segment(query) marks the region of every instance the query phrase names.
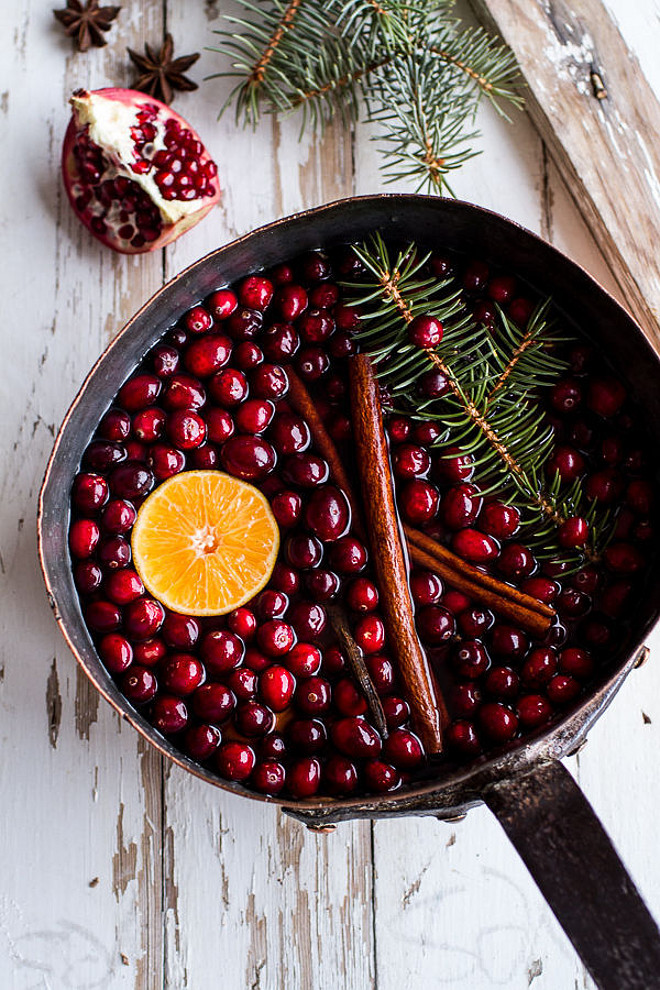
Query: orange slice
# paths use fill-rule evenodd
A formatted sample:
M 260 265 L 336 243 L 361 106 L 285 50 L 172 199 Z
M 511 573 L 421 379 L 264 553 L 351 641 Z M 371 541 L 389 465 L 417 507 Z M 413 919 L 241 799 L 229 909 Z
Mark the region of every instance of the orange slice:
M 267 584 L 274 567 L 279 546 L 279 529 L 267 499 L 253 486 L 219 471 L 201 470 L 183 472 L 168 479 L 147 498 L 139 510 L 132 534 L 132 548 L 134 565 L 148 591 L 168 608 L 179 613 L 201 616 L 225 614 L 247 602 Z

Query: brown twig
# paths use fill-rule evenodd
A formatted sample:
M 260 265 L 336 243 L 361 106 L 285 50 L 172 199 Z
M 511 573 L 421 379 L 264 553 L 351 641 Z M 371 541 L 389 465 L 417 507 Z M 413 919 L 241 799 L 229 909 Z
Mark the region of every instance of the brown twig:
M 344 612 L 339 606 L 330 604 L 326 608 L 330 622 L 343 650 L 352 673 L 360 688 L 367 704 L 374 725 L 383 738 L 387 739 L 388 733 L 386 720 L 381 701 L 366 667 L 361 651 L 352 635 L 347 617 Z
M 258 86 L 263 80 L 266 69 L 274 54 L 283 36 L 290 26 L 294 19 L 301 2 L 301 0 L 291 0 L 286 10 L 282 16 L 265 49 L 258 61 L 254 66 L 249 77 L 249 84 Z
M 359 354 L 349 359 L 349 383 L 357 464 L 362 488 L 363 504 L 374 567 L 381 595 L 381 605 L 390 646 L 397 654 L 399 674 L 410 706 L 413 724 L 429 754 L 436 754 L 442 751 L 444 727 L 449 720 L 443 698 L 437 694 L 428 662 L 416 632 L 413 607 L 408 584 L 407 567 L 395 508 L 393 487 L 378 388 L 368 356 Z

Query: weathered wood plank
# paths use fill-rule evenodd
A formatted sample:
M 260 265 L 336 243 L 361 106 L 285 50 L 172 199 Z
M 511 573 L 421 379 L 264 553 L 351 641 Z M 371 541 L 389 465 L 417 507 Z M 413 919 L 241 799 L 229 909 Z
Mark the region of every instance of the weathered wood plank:
M 529 113 L 548 146 L 586 222 L 610 266 L 630 308 L 656 346 L 660 346 L 660 275 L 655 254 L 660 232 L 660 147 L 655 137 L 660 131 L 660 102 L 643 75 L 638 62 L 600 0 L 581 0 L 579 6 L 565 0 L 475 0 L 473 5 L 483 23 L 499 31 L 518 58 L 528 86 L 526 93 Z

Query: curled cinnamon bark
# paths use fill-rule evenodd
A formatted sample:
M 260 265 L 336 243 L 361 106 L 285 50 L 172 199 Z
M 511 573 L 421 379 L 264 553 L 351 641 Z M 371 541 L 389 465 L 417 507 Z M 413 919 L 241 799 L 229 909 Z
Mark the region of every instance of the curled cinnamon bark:
M 378 390 L 370 360 L 366 355 L 360 354 L 349 359 L 349 378 L 357 468 L 360 476 L 364 510 L 374 566 L 381 595 L 381 603 L 390 646 L 396 652 L 399 672 L 411 710 L 413 724 L 428 754 L 442 752 L 442 731 L 448 720 L 446 705 L 436 691 L 427 659 L 421 647 L 415 626 L 413 608 L 408 585 L 406 561 L 395 507 L 393 486 Z

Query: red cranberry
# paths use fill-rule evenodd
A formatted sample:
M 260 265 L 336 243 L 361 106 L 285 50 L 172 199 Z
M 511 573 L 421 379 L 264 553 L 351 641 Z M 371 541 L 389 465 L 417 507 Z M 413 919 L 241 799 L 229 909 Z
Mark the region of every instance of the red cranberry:
M 124 626 L 129 635 L 136 640 L 142 640 L 149 639 L 155 635 L 163 624 L 165 613 L 162 605 L 158 601 L 148 598 L 142 598 L 128 604 L 124 614 Z
M 363 570 L 367 562 L 367 551 L 363 544 L 350 535 L 342 537 L 331 546 L 330 553 L 330 561 L 333 568 L 343 574 L 356 574 Z
M 589 533 L 589 529 L 587 521 L 581 517 L 571 517 L 561 524 L 558 531 L 558 541 L 561 546 L 566 548 L 579 547 L 584 546 L 587 541 Z
M 626 399 L 626 391 L 622 383 L 612 377 L 595 379 L 590 382 L 587 399 L 587 403 L 590 409 L 598 415 L 605 418 L 613 417 L 620 409 Z
M 323 558 L 323 545 L 316 537 L 302 534 L 291 536 L 286 540 L 285 551 L 287 561 L 294 567 L 303 569 L 317 567 Z
M 382 741 L 376 730 L 361 717 L 352 716 L 339 719 L 331 726 L 331 734 L 332 742 L 340 752 L 346 756 L 356 758 L 375 757 L 380 753 L 382 746 Z
M 321 751 L 324 747 L 327 740 L 327 733 L 324 723 L 317 719 L 295 719 L 288 724 L 287 733 L 287 739 L 290 746 L 299 751 L 310 755 Z
M 428 473 L 430 466 L 430 457 L 424 448 L 413 444 L 405 443 L 395 448 L 393 455 L 393 467 L 395 475 L 400 478 L 419 478 Z
M 454 615 L 456 615 L 468 609 L 471 605 L 471 599 L 463 593 L 449 588 L 442 596 L 441 603 L 444 607 Z
M 307 307 L 308 303 L 307 293 L 303 287 L 298 285 L 286 284 L 277 293 L 275 297 L 275 304 L 284 320 L 291 322 L 301 315 Z
M 302 499 L 297 493 L 289 491 L 284 491 L 276 494 L 271 501 L 271 507 L 274 515 L 280 527 L 287 528 L 295 525 L 300 517 L 302 506 Z
M 242 371 L 251 370 L 263 362 L 264 358 L 264 354 L 260 347 L 250 341 L 243 341 L 237 344 L 233 352 L 233 357 L 235 365 Z
M 354 764 L 347 758 L 340 756 L 332 756 L 325 764 L 322 771 L 322 776 L 325 788 L 330 795 L 338 797 L 351 795 L 356 789 L 358 782 L 357 770 Z
M 171 654 L 161 669 L 161 682 L 167 690 L 178 696 L 188 695 L 201 685 L 205 678 L 205 671 L 200 661 L 191 654 L 176 653 Z
M 275 715 L 270 708 L 256 701 L 249 700 L 238 705 L 234 718 L 235 724 L 239 733 L 247 737 L 266 735 L 273 730 L 275 723 Z
M 252 774 L 251 781 L 252 788 L 258 792 L 270 795 L 275 795 L 279 793 L 285 785 L 286 773 L 284 766 L 279 762 L 275 760 L 264 760 L 257 764 Z
M 97 554 L 99 562 L 107 569 L 113 571 L 125 567 L 130 563 L 131 557 L 131 548 L 129 543 L 123 536 L 114 536 L 104 541 L 100 546 Z
M 91 471 L 105 473 L 114 465 L 123 462 L 127 457 L 127 451 L 124 445 L 110 441 L 96 440 L 89 444 L 83 456 L 83 462 L 85 467 Z
M 278 454 L 287 455 L 301 453 L 309 447 L 311 436 L 307 423 L 301 418 L 291 413 L 280 411 L 274 419 L 269 436 Z
M 259 691 L 264 702 L 275 712 L 281 712 L 288 706 L 294 692 L 296 684 L 295 679 L 288 669 L 279 665 L 273 665 L 264 671 L 259 678 Z
M 167 421 L 167 428 L 168 436 L 172 443 L 182 450 L 189 450 L 200 446 L 206 438 L 206 423 L 196 412 L 185 410 L 178 410 L 169 414 Z
M 510 740 L 516 735 L 518 728 L 518 718 L 511 708 L 499 702 L 488 702 L 481 706 L 479 714 L 479 723 L 484 732 L 496 743 L 504 743 Z
M 153 638 L 148 640 L 138 642 L 133 644 L 134 660 L 140 664 L 151 667 L 155 666 L 167 654 L 167 648 L 164 642 L 158 638 Z
M 215 762 L 219 774 L 226 779 L 233 781 L 244 781 L 249 777 L 255 766 L 256 759 L 253 748 L 245 743 L 235 742 L 226 742 L 221 745 L 216 752 Z
M 120 682 L 121 691 L 128 700 L 135 704 L 144 704 L 152 700 L 157 693 L 158 685 L 155 675 L 149 669 L 134 664 L 123 677 Z
M 155 477 L 158 481 L 162 481 L 182 471 L 186 464 L 185 455 L 180 451 L 175 448 L 162 444 L 156 444 L 151 448 L 150 461 Z
M 640 480 L 633 480 L 628 485 L 625 498 L 628 505 L 637 513 L 643 516 L 648 516 L 652 510 L 653 502 L 653 489 L 649 482 Z
M 546 604 L 551 604 L 556 598 L 559 592 L 559 585 L 554 581 L 545 577 L 539 576 L 526 579 L 521 586 L 521 590 L 527 594 Z
M 534 305 L 530 300 L 524 297 L 517 297 L 510 302 L 508 309 L 508 315 L 511 320 L 521 328 L 526 327 L 534 310 Z
M 594 433 L 592 425 L 582 420 L 578 420 L 572 424 L 567 439 L 574 445 L 584 450 L 589 449 L 593 443 Z M 555 425 L 553 424 L 557 435 L 559 435 L 561 428 L 560 424 Z
M 379 695 L 383 696 L 391 693 L 394 688 L 395 682 L 395 674 L 393 664 L 389 658 L 380 654 L 366 656 L 366 665 L 375 688 Z
M 95 563 L 91 561 L 85 560 L 74 567 L 74 580 L 77 588 L 81 594 L 90 594 L 101 586 L 103 575 L 101 568 Z
M 200 630 L 199 622 L 193 617 L 172 612 L 167 612 L 162 628 L 162 635 L 167 644 L 173 648 L 185 651 L 191 649 L 197 642 Z
M 617 542 L 609 545 L 604 552 L 605 559 L 609 568 L 616 573 L 621 574 L 634 574 L 643 568 L 645 564 L 644 558 L 638 549 L 631 544 L 623 542 Z
M 334 685 L 333 698 L 335 706 L 340 713 L 345 716 L 354 716 L 363 715 L 367 710 L 367 704 L 365 699 L 357 687 L 352 678 L 347 677 L 341 679 Z
M 318 674 L 321 667 L 322 659 L 321 651 L 315 646 L 308 643 L 298 642 L 291 650 L 286 657 L 286 666 L 295 677 L 307 678 Z
M 313 287 L 309 296 L 309 301 L 312 306 L 321 309 L 328 309 L 337 303 L 339 296 L 339 286 L 327 283 Z
M 349 357 L 356 353 L 356 347 L 355 343 L 347 333 L 335 333 L 328 343 L 328 351 L 333 358 L 340 359 Z M 339 317 L 336 315 L 337 326 L 339 326 Z
M 201 719 L 220 724 L 227 720 L 235 708 L 236 701 L 234 695 L 225 685 L 217 683 L 207 683 L 196 689 L 193 693 L 191 700 L 191 705 L 194 712 Z
M 272 619 L 263 624 L 257 631 L 257 643 L 260 649 L 269 657 L 279 657 L 285 655 L 293 647 L 296 637 L 293 629 L 290 625 L 279 619 Z
M 131 500 L 148 494 L 154 484 L 154 473 L 142 464 L 134 461 L 128 461 L 114 468 L 110 476 L 110 488 L 114 496 Z
M 504 540 L 513 536 L 518 529 L 520 521 L 520 514 L 515 507 L 496 502 L 489 502 L 484 507 L 480 519 L 480 526 L 487 533 L 499 540 Z
M 420 766 L 424 759 L 424 751 L 420 741 L 412 732 L 402 729 L 395 729 L 390 734 L 383 747 L 383 757 L 398 769 L 412 770 Z
M 285 371 L 280 365 L 263 363 L 254 370 L 251 377 L 251 386 L 253 394 L 259 398 L 275 400 L 282 398 L 287 392 L 290 385 Z
M 376 615 L 367 615 L 359 620 L 354 629 L 354 637 L 355 641 L 365 654 L 376 653 L 383 649 L 385 642 L 385 629 L 382 619 Z
M 486 327 L 490 328 L 494 327 L 497 317 L 497 312 L 496 308 L 491 302 L 481 299 L 476 302 L 473 308 L 473 316 L 476 321 L 482 324 Z
M 241 433 L 258 434 L 262 432 L 269 426 L 274 414 L 274 406 L 269 400 L 249 399 L 240 405 L 235 414 L 235 420 L 236 426 Z
M 287 771 L 287 789 L 294 798 L 301 799 L 314 796 L 318 790 L 321 778 L 321 764 L 316 758 L 303 758 L 294 762 Z
M 116 633 L 111 633 L 104 636 L 99 643 L 99 653 L 107 669 L 114 674 L 119 674 L 129 667 L 133 661 L 133 650 L 129 641 L 122 636 Z
M 389 419 L 387 427 L 391 441 L 396 444 L 405 442 L 409 437 L 411 433 L 411 422 L 409 418 L 401 415 L 392 415 Z
M 382 705 L 388 729 L 390 730 L 398 728 L 405 724 L 410 717 L 410 709 L 408 703 L 399 697 L 390 696 L 382 699 Z
M 222 289 L 215 292 L 208 300 L 208 307 L 216 320 L 223 320 L 228 318 L 236 309 L 238 305 L 238 301 L 236 296 L 232 290 L 228 289 Z
M 449 746 L 463 757 L 471 757 L 479 755 L 482 747 L 475 727 L 472 721 L 462 719 L 458 719 L 449 726 L 446 732 L 446 739 Z
M 212 327 L 212 317 L 202 306 L 196 306 L 187 313 L 184 320 L 186 328 L 190 333 L 199 334 L 205 333 Z
M 369 579 L 362 577 L 358 577 L 352 581 L 347 590 L 346 600 L 348 607 L 354 611 L 363 612 L 371 612 L 378 606 L 379 598 L 378 590 L 375 584 Z
M 443 590 L 442 580 L 435 574 L 429 571 L 418 570 L 414 570 L 410 577 L 410 589 L 413 602 L 418 606 L 423 606 L 437 604 L 442 596 Z
M 206 391 L 197 378 L 182 374 L 178 374 L 169 378 L 161 403 L 166 410 L 171 411 L 179 409 L 190 409 L 195 410 L 201 408 L 206 401 Z
M 489 267 L 485 262 L 479 261 L 473 261 L 469 263 L 464 272 L 462 282 L 464 288 L 469 292 L 482 292 L 486 287 L 489 277 Z
M 560 445 L 556 447 L 554 452 L 548 462 L 547 467 L 548 473 L 551 477 L 558 473 L 563 482 L 571 481 L 577 478 L 584 472 L 585 464 L 584 459 L 580 453 L 572 447 Z
M 419 315 L 410 322 L 407 329 L 409 339 L 415 346 L 426 349 L 435 348 L 441 342 L 443 335 L 443 325 L 439 320 L 433 317 L 425 315 Z
M 327 340 L 335 331 L 335 322 L 330 314 L 327 310 L 319 309 L 309 309 L 298 321 L 297 326 L 303 340 L 311 344 L 320 344 Z
M 200 653 L 208 668 L 215 674 L 221 674 L 229 672 L 239 666 L 243 661 L 245 650 L 243 642 L 234 634 L 222 629 L 208 632 L 203 638 L 200 645 Z
M 588 498 L 596 500 L 605 505 L 614 503 L 619 497 L 623 488 L 623 480 L 619 472 L 612 468 L 608 468 L 595 473 L 588 478 L 585 487 L 585 491 Z
M 442 505 L 442 517 L 447 527 L 453 530 L 458 530 L 472 525 L 479 514 L 481 508 L 482 500 L 479 491 L 472 484 L 460 484 L 450 489 L 443 498 Z
M 552 647 L 540 647 L 531 651 L 521 669 L 521 677 L 523 682 L 527 687 L 540 688 L 545 686 L 557 671 L 558 662 L 556 652 Z
M 266 310 L 272 299 L 274 290 L 273 285 L 268 279 L 260 276 L 253 275 L 245 278 L 239 287 L 238 294 L 239 301 L 242 306 L 262 311 Z
M 481 702 L 481 692 L 477 686 L 472 682 L 456 684 L 453 688 L 450 697 L 450 706 L 454 715 L 458 717 L 465 717 L 474 715 Z
M 72 522 L 69 534 L 69 544 L 72 556 L 82 559 L 91 557 L 98 543 L 100 535 L 99 525 L 94 521 L 87 519 L 79 519 Z
M 221 451 L 221 461 L 224 469 L 234 476 L 244 480 L 252 481 L 263 478 L 273 470 L 276 462 L 276 455 L 271 445 L 261 438 L 243 435 L 238 435 L 229 439 L 224 445 Z
M 413 431 L 413 437 L 416 442 L 423 445 L 431 445 L 438 439 L 442 432 L 438 425 L 431 421 L 423 421 L 415 423 Z
M 529 549 L 523 545 L 518 543 L 508 543 L 504 547 L 498 559 L 497 566 L 500 572 L 506 577 L 510 579 L 518 579 L 529 576 L 536 568 L 536 561 Z
M 440 502 L 439 494 L 436 488 L 425 480 L 415 479 L 407 483 L 399 493 L 398 500 L 400 509 L 408 522 L 414 525 L 421 525 L 430 521 L 436 516 Z
M 81 512 L 88 513 L 97 511 L 108 501 L 109 491 L 107 481 L 99 475 L 93 474 L 78 474 L 74 480 L 73 489 L 73 500 L 75 505 Z
M 448 377 L 436 367 L 423 373 L 419 379 L 417 389 L 418 393 L 422 399 L 434 399 L 439 398 L 446 394 L 449 390 L 450 386 Z
M 305 346 L 298 352 L 296 364 L 301 377 L 307 381 L 315 381 L 322 377 L 328 370 L 330 366 L 330 362 L 325 349 L 318 346 Z
M 239 607 L 227 616 L 227 624 L 230 630 L 244 641 L 248 641 L 253 638 L 256 631 L 257 625 L 256 619 L 254 613 L 249 609 L 245 607 Z
M 301 265 L 302 274 L 305 280 L 311 282 L 321 282 L 331 277 L 332 272 L 329 261 L 326 255 L 319 251 L 314 251 L 306 255 Z
M 227 331 L 232 338 L 238 341 L 242 341 L 249 340 L 259 334 L 263 325 L 263 315 L 260 311 L 246 307 L 239 307 L 229 318 L 226 325 Z
M 574 588 L 569 587 L 562 590 L 557 602 L 557 607 L 560 614 L 563 618 L 575 618 L 586 614 L 591 607 L 591 599 L 586 595 Z
M 325 486 L 313 492 L 306 506 L 304 516 L 306 527 L 312 531 L 319 539 L 325 542 L 334 542 L 344 535 L 350 523 L 350 510 L 345 496 L 341 490 L 333 486 Z
M 478 606 L 474 606 L 460 613 L 458 617 L 458 624 L 461 634 L 469 638 L 477 638 L 481 636 L 493 626 L 495 619 L 493 613 L 489 610 Z
M 226 685 L 239 702 L 253 699 L 256 693 L 258 680 L 256 672 L 246 667 L 236 669 L 225 675 Z
M 334 677 L 345 672 L 347 668 L 346 660 L 344 654 L 338 646 L 332 646 L 325 649 L 323 656 L 322 667 L 323 673 Z
M 165 413 L 159 408 L 153 407 L 137 413 L 133 418 L 132 425 L 133 433 L 138 439 L 144 443 L 152 443 L 161 437 L 163 433 L 166 419 Z
M 292 595 L 299 590 L 300 580 L 298 573 L 295 569 L 286 566 L 280 562 L 276 562 L 270 584 L 277 590 L 281 591 L 288 595 Z
M 576 698 L 581 690 L 580 682 L 570 676 L 562 674 L 557 674 L 551 679 L 546 688 L 546 691 L 549 701 L 556 705 L 563 705 L 568 704 Z
M 497 655 L 513 660 L 520 659 L 525 656 L 529 646 L 528 640 L 524 633 L 515 627 L 502 624 L 496 624 L 493 628 L 491 635 L 491 643 L 492 651 Z
M 105 590 L 109 598 L 116 604 L 121 606 L 135 600 L 144 594 L 144 586 L 138 574 L 132 569 L 125 568 L 120 570 L 115 571 L 108 575 L 105 584 Z
M 319 638 L 324 631 L 327 621 L 327 615 L 324 608 L 318 604 L 304 601 L 300 601 L 290 610 L 290 621 L 300 638 L 304 640 L 314 640 Z
M 163 344 L 155 348 L 152 352 L 152 363 L 155 373 L 161 378 L 167 378 L 174 374 L 178 371 L 180 364 L 180 355 L 178 350 L 172 347 Z
M 455 633 L 455 621 L 453 616 L 445 607 L 438 605 L 432 605 L 423 608 L 419 611 L 416 618 L 419 634 L 423 641 L 432 645 L 437 645 L 449 641 Z
M 515 698 L 518 693 L 520 682 L 519 676 L 510 667 L 502 666 L 491 668 L 486 677 L 484 683 L 485 690 L 492 696 L 502 699 Z
M 201 762 L 211 757 L 221 742 L 221 731 L 214 725 L 201 724 L 187 729 L 183 741 L 183 748 L 193 760 Z
M 107 440 L 112 441 L 122 441 L 128 438 L 131 428 L 131 420 L 129 415 L 122 410 L 115 408 L 111 408 L 105 413 L 100 422 L 98 429 L 98 435 Z
M 162 388 L 162 383 L 158 377 L 149 373 L 145 373 L 137 375 L 125 383 L 121 388 L 117 396 L 117 404 L 129 412 L 134 412 L 154 403 Z
M 260 619 L 265 620 L 276 618 L 282 618 L 286 611 L 289 605 L 289 600 L 287 595 L 277 590 L 267 589 L 260 594 L 255 603 L 255 607 Z
M 266 356 L 271 362 L 287 361 L 297 353 L 300 347 L 300 338 L 296 330 L 289 324 L 274 324 L 266 329 L 262 347 Z
M 282 474 L 286 482 L 305 488 L 313 488 L 325 484 L 329 476 L 329 467 L 327 462 L 322 458 L 309 453 L 302 453 L 289 456 L 284 463 Z
M 323 714 L 329 709 L 331 701 L 331 687 L 327 680 L 318 676 L 312 676 L 299 683 L 295 693 L 295 704 L 304 715 L 315 716 Z
M 499 305 L 504 306 L 511 301 L 514 295 L 516 287 L 516 280 L 513 276 L 505 275 L 500 275 L 492 278 L 489 282 L 486 290 L 489 297 Z
M 550 401 L 552 406 L 555 411 L 561 414 L 572 412 L 580 405 L 582 398 L 582 391 L 578 381 L 574 379 L 562 379 L 553 386 L 550 395 Z
M 478 640 L 465 640 L 457 646 L 453 656 L 453 667 L 460 676 L 473 680 L 481 676 L 490 666 L 490 659 L 484 645 Z
M 517 711 L 520 722 L 524 728 L 534 728 L 547 722 L 550 718 L 552 714 L 552 707 L 546 698 L 541 695 L 530 694 L 521 697 L 517 704 Z
M 228 409 L 236 407 L 246 399 L 248 394 L 248 384 L 245 375 L 239 370 L 232 368 L 225 368 L 213 375 L 209 382 L 209 392 L 214 401 Z
M 562 673 L 570 675 L 583 680 L 588 678 L 592 675 L 594 668 L 593 658 L 589 652 L 583 649 L 577 648 L 566 648 L 559 654 L 559 668 Z
M 329 601 L 337 595 L 341 587 L 341 582 L 339 577 L 334 572 L 322 569 L 318 569 L 305 574 L 305 585 L 308 592 L 315 602 L 324 602 Z
M 452 539 L 452 549 L 460 556 L 466 560 L 476 563 L 483 563 L 495 559 L 499 553 L 499 547 L 494 539 L 471 528 L 465 528 L 454 533 Z
M 209 440 L 214 443 L 222 444 L 233 435 L 235 427 L 234 422 L 231 416 L 226 410 L 215 407 L 205 410 L 205 417 L 207 428 L 207 435 Z
M 195 341 L 187 348 L 184 359 L 185 365 L 188 371 L 198 378 L 207 378 L 216 373 L 228 363 L 232 352 L 232 342 L 229 337 L 219 334 L 212 334 Z

